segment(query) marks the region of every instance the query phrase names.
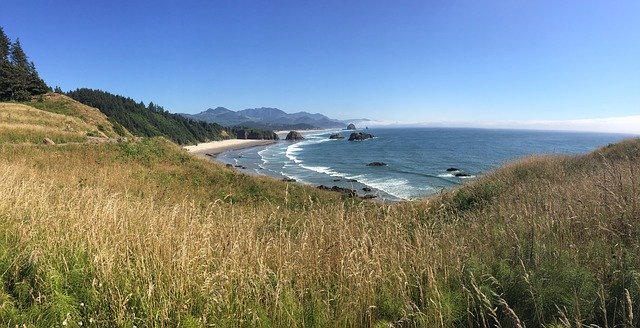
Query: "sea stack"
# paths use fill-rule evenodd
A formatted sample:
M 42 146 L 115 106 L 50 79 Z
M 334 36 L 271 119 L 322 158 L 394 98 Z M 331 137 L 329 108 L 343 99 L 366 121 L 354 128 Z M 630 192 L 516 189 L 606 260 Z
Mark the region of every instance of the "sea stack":
M 352 123 L 351 123 L 347 126 L 346 130 L 356 130 L 356 126 Z
M 360 132 L 354 132 L 353 134 L 352 132 L 349 138 L 349 141 L 361 141 L 373 138 L 375 137 L 372 134 Z
M 296 131 L 291 131 L 287 134 L 286 139 L 287 140 L 296 141 L 305 139 L 300 132 Z

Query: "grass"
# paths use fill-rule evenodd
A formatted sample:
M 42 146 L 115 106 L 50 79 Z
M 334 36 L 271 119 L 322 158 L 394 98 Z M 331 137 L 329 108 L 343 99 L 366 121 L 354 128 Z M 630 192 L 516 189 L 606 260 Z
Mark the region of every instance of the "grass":
M 640 293 L 639 182 L 636 173 L 639 161 L 640 140 L 628 140 L 580 157 L 531 157 L 508 165 L 455 190 L 434 198 L 394 205 L 365 202 L 303 186 L 239 174 L 220 165 L 193 157 L 163 138 L 124 143 L 72 144 L 55 147 L 0 142 L 0 324 L 4 326 L 111 326 L 332 327 L 461 327 L 571 327 L 575 326 L 634 327 L 639 324 L 636 313 Z
M 105 115 L 98 110 L 78 102 L 64 95 L 53 93 L 49 93 L 44 95 L 36 97 L 30 101 L 25 103 L 26 105 L 45 111 L 81 119 L 85 123 L 95 128 L 91 132 L 97 137 L 101 136 L 113 138 L 118 137 L 131 137 L 132 135 L 117 123 L 113 124 Z

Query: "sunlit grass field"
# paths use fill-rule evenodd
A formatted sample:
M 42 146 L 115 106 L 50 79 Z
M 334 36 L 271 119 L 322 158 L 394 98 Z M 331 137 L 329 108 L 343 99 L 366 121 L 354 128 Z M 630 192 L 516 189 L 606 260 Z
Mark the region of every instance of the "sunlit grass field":
M 251 177 L 191 155 L 162 138 L 94 144 L 78 142 L 101 123 L 104 131 L 115 131 L 108 121 L 91 122 L 57 109 L 57 115 L 20 104 L 0 104 L 0 136 L 24 130 L 22 137 L 0 137 L 0 325 L 10 327 L 149 326 L 172 327 L 562 327 L 637 327 L 640 295 L 639 183 L 640 139 L 629 140 L 577 157 L 541 156 L 521 159 L 459 188 L 425 200 L 395 204 L 374 203 L 268 178 Z M 77 133 L 78 139 L 64 139 L 62 132 Z M 60 144 L 41 145 L 44 136 Z

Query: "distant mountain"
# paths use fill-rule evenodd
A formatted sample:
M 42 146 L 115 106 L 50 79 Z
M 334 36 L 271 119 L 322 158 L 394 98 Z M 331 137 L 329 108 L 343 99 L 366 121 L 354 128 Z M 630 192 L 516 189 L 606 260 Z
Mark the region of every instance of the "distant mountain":
M 316 113 L 300 112 L 290 114 L 276 108 L 267 108 L 267 107 L 247 109 L 239 111 L 233 111 L 223 107 L 211 108 L 197 114 L 180 114 L 186 117 L 207 122 L 220 124 L 224 126 L 244 126 L 256 128 L 263 128 L 276 130 L 330 128 L 343 128 L 346 126 L 344 121 L 332 119 L 324 115 Z

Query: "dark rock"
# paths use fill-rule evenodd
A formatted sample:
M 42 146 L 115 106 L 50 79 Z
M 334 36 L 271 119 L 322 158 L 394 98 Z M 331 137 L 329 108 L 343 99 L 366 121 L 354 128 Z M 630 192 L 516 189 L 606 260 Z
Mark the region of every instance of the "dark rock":
M 287 140 L 295 141 L 299 140 L 303 140 L 305 139 L 300 132 L 296 131 L 291 131 L 287 134 L 286 139 Z
M 356 126 L 352 123 L 348 125 L 346 129 L 347 130 L 356 130 Z
M 236 168 L 241 168 L 244 166 L 240 165 L 235 165 Z
M 348 180 L 346 181 L 348 182 L 359 182 L 355 179 L 350 179 Z
M 366 192 L 370 192 L 373 190 L 371 188 L 367 187 L 363 187 L 362 190 Z
M 377 198 L 377 196 L 375 195 L 364 195 L 360 197 L 363 199 L 370 199 Z
M 452 167 L 451 168 L 447 168 L 446 171 L 449 172 L 453 172 L 460 171 L 460 169 Z
M 296 182 L 296 179 L 290 178 L 286 177 L 288 178 L 283 178 L 282 181 L 287 182 Z
M 329 136 L 329 139 L 344 139 L 344 136 L 340 133 L 334 133 Z
M 333 179 L 334 182 L 338 182 L 342 180 L 340 179 Z
M 214 157 L 216 156 L 214 155 L 209 153 L 205 153 L 205 156 Z
M 379 162 L 375 161 L 377 162 L 372 162 L 366 165 L 367 166 L 371 166 L 375 167 L 382 166 L 387 166 L 387 164 L 383 162 Z
M 226 164 L 225 167 L 229 168 L 233 168 L 233 165 L 231 164 Z
M 322 185 L 321 185 L 316 188 L 323 190 L 328 190 L 342 193 L 350 197 L 354 197 L 358 195 L 357 194 L 356 191 L 351 189 L 339 187 L 337 186 L 329 187 Z
M 375 137 L 371 134 L 362 132 L 354 132 L 353 134 L 352 132 L 349 138 L 349 141 L 360 141 L 370 139 Z
M 460 173 L 456 173 L 455 176 L 456 177 L 467 177 L 471 176 L 470 174 L 459 172 Z

